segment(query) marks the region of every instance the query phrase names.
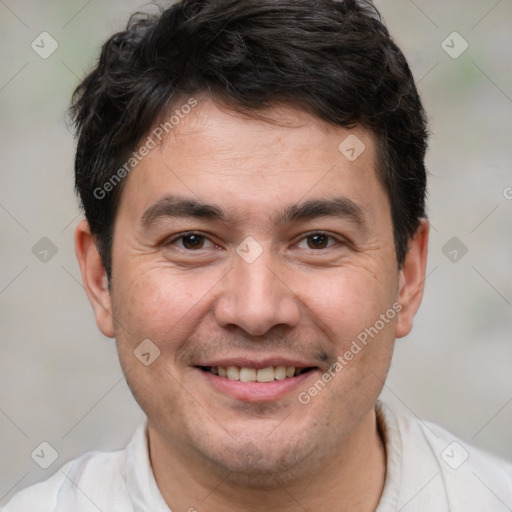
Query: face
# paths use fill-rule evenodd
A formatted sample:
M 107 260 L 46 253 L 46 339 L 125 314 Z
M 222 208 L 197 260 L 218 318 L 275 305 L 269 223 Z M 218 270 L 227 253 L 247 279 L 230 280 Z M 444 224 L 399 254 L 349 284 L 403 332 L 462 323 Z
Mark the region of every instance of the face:
M 260 476 L 281 470 L 310 471 L 355 436 L 370 414 L 388 370 L 395 338 L 406 333 L 417 304 L 411 302 L 411 291 L 423 269 L 416 261 L 397 269 L 389 200 L 376 172 L 375 139 L 365 129 L 350 130 L 329 126 L 303 112 L 283 107 L 265 113 L 280 123 L 242 117 L 204 101 L 183 118 L 162 146 L 151 150 L 126 179 L 116 219 L 113 247 L 111 291 L 96 291 L 104 307 L 95 306 L 98 325 L 106 335 L 116 337 L 121 363 L 131 390 L 149 419 L 150 435 L 184 457 L 235 475 L 247 472 Z M 349 136 L 358 138 L 366 149 L 354 160 L 350 150 L 343 155 L 338 146 Z

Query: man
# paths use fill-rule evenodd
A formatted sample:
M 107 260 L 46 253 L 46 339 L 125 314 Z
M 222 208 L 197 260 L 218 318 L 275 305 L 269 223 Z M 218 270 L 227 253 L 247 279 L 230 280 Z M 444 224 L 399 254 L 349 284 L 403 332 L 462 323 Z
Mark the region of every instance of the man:
M 426 120 L 408 65 L 369 2 L 324 0 L 183 0 L 156 17 L 133 17 L 127 29 L 105 43 L 98 65 L 76 90 L 72 110 L 77 127 L 76 186 L 87 218 L 76 227 L 75 246 L 84 282 L 100 331 L 116 340 L 121 364 L 129 386 L 147 417 L 125 450 L 111 453 L 89 453 L 67 464 L 51 478 L 14 496 L 5 512 L 32 511 L 278 511 L 317 510 L 462 512 L 512 509 L 512 466 L 460 442 L 443 429 L 394 411 L 378 401 L 390 363 L 395 339 L 408 335 L 423 294 L 429 229 L 425 213 Z

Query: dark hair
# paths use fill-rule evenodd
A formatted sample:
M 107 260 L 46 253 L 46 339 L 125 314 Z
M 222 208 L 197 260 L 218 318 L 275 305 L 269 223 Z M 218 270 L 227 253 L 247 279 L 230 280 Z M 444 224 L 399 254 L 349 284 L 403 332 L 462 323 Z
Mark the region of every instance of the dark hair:
M 115 34 L 103 45 L 98 64 L 75 90 L 70 111 L 76 128 L 77 144 L 75 163 L 76 189 L 109 277 L 111 270 L 111 250 L 116 209 L 123 185 L 105 187 L 163 115 L 186 96 L 204 93 L 228 107 L 255 114 L 265 108 L 284 103 L 304 110 L 334 125 L 352 128 L 359 124 L 373 133 L 378 143 L 378 173 L 387 190 L 390 200 L 397 262 L 401 268 L 411 239 L 425 214 L 426 177 L 424 159 L 427 143 L 426 118 L 411 72 L 403 54 L 392 40 L 376 9 L 370 2 L 353 0 L 182 0 L 157 15 L 137 14 L 132 16 L 126 30 Z

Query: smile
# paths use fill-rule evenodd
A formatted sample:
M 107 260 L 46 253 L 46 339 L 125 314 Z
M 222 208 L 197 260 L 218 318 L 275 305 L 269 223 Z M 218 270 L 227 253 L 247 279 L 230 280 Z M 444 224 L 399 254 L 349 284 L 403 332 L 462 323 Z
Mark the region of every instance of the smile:
M 226 378 L 233 381 L 268 383 L 276 380 L 279 381 L 298 376 L 315 368 L 313 367 L 301 368 L 297 368 L 293 366 L 271 366 L 264 368 L 239 367 L 235 366 L 205 366 L 200 369 L 217 376 Z
M 241 366 L 195 366 L 196 370 L 210 388 L 221 394 L 240 401 L 249 402 L 273 402 L 285 398 L 294 392 L 298 393 L 307 379 L 318 374 L 321 370 L 316 367 L 306 367 L 284 366 L 267 366 L 260 368 Z

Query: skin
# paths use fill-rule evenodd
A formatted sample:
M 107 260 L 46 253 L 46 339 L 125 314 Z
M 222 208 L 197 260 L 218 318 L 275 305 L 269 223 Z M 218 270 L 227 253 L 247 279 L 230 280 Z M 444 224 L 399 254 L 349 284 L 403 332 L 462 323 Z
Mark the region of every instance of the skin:
M 375 510 L 385 480 L 385 451 L 377 428 L 374 406 L 388 371 L 395 340 L 408 334 L 422 297 L 427 254 L 428 222 L 422 220 L 400 271 L 396 262 L 389 199 L 376 173 L 376 146 L 373 136 L 363 128 L 349 130 L 327 124 L 297 109 L 281 106 L 264 113 L 280 123 L 245 117 L 205 100 L 192 110 L 160 147 L 152 150 L 127 177 L 117 212 L 112 253 L 113 272 L 109 289 L 102 262 L 86 221 L 76 226 L 75 245 L 85 287 L 94 309 L 97 325 L 106 336 L 116 338 L 122 368 L 133 394 L 148 417 L 150 454 L 155 478 L 163 496 L 173 511 L 218 511 Z M 261 357 L 267 355 L 302 359 L 318 369 L 309 373 L 298 388 L 276 400 L 253 402 L 234 398 L 214 389 L 195 366 L 209 358 L 236 356 Z M 363 331 L 371 326 L 397 302 L 402 310 L 307 404 L 299 403 L 298 392 L 308 390 Z M 347 216 L 317 216 L 292 222 L 277 222 L 285 208 L 304 201 L 342 197 L 360 206 L 360 223 Z M 145 212 L 163 198 L 170 195 L 215 205 L 224 212 L 224 219 L 161 216 L 146 226 L 142 220 Z M 143 339 L 150 339 L 162 353 L 149 367 L 142 364 L 132 353 Z M 352 133 L 365 144 L 365 151 L 354 161 L 349 161 L 337 148 Z M 247 263 L 235 250 L 248 235 L 256 239 L 263 252 L 253 263 Z M 191 231 L 203 236 L 197 249 L 178 235 Z M 320 231 L 331 238 L 310 238 Z

